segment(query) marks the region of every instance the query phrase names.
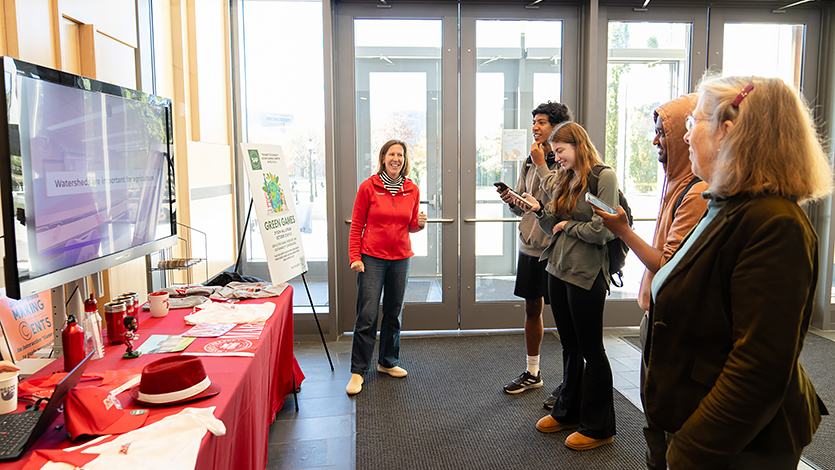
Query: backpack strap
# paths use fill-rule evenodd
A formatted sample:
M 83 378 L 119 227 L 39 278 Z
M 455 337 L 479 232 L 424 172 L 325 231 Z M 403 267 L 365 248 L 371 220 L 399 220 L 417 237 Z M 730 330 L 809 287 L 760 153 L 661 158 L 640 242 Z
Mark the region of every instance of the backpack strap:
M 599 196 L 598 191 L 597 193 L 598 187 L 599 175 L 604 169 L 611 168 L 606 165 L 602 164 L 598 164 L 593 167 L 589 174 L 588 179 L 588 186 L 589 192 L 596 196 Z
M 675 204 L 672 213 L 673 220 L 677 210 L 683 202 L 685 196 L 689 193 L 693 186 L 702 180 L 698 176 L 694 176 L 687 185 L 684 190 L 680 195 Z

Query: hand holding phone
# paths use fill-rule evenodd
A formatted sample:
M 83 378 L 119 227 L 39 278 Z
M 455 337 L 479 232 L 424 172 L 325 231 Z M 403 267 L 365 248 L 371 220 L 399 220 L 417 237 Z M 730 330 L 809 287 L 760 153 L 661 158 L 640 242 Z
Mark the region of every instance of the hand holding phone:
M 502 192 L 507 191 L 510 196 L 521 203 L 521 206 L 527 209 L 531 208 L 531 206 L 523 197 L 513 190 L 508 187 L 504 182 L 495 182 L 494 185 Z
M 601 210 L 610 214 L 617 215 L 618 213 L 616 209 L 606 203 L 590 193 L 587 192 L 585 195 L 585 201 Z

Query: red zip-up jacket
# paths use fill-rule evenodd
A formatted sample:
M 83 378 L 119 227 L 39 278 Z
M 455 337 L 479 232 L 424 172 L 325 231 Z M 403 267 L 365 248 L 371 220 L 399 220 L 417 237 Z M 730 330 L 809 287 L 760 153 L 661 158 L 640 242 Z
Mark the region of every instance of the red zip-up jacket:
M 385 188 L 379 175 L 375 174 L 360 184 L 354 204 L 349 239 L 349 251 L 350 263 L 361 260 L 361 254 L 365 254 L 378 258 L 392 260 L 404 259 L 413 256 L 409 233 L 423 230 L 418 225 L 417 220 L 419 209 L 419 189 L 409 178 L 405 178 L 401 188 L 394 196 Z

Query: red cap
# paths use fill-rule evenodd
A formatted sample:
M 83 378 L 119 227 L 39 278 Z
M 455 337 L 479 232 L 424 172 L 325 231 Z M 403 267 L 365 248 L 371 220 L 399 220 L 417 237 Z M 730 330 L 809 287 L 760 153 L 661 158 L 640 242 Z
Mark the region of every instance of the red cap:
M 91 388 L 73 389 L 68 393 L 65 405 L 65 419 L 67 428 L 72 440 L 82 435 L 96 435 L 119 434 L 125 433 L 143 426 L 148 416 L 148 410 L 123 410 L 121 404 L 117 398 L 102 388 L 92 387 Z

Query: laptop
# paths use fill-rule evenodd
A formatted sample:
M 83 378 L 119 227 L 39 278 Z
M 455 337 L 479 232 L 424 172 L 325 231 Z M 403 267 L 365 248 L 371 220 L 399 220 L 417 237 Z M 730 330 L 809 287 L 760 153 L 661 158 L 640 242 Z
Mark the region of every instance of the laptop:
M 0 417 L 0 462 L 16 461 L 21 458 L 38 439 L 45 433 L 48 428 L 60 414 L 61 408 L 69 391 L 76 386 L 95 352 L 91 352 L 68 374 L 59 382 L 43 410 L 34 410 L 18 413 L 7 414 Z

